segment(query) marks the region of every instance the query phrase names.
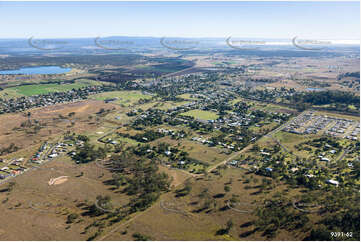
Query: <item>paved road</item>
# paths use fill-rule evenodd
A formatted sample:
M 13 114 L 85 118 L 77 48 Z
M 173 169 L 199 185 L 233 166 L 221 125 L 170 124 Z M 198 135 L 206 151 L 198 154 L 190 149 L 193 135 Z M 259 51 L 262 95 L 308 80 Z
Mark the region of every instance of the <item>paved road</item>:
M 228 162 L 234 159 L 238 156 L 251 145 L 253 144 L 249 144 L 249 145 L 245 147 L 241 150 L 235 153 L 229 157 L 227 158 L 223 161 L 209 168 L 207 172 L 210 172 L 217 168 L 217 167 L 221 165 L 225 165 Z
M 343 152 L 341 156 L 337 159 L 336 160 L 335 162 L 337 162 L 343 159 L 345 156 L 346 155 L 348 154 L 349 150 L 345 149 L 347 150 L 343 150 Z

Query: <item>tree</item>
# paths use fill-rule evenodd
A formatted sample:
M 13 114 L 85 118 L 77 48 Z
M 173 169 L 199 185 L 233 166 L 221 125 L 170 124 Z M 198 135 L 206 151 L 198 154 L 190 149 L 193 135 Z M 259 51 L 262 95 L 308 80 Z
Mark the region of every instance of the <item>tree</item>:
M 226 224 L 226 227 L 224 228 L 219 229 L 216 234 L 219 235 L 229 234 L 230 231 L 233 226 L 234 225 L 232 220 L 230 219 L 229 219 Z
M 79 135 L 78 134 L 77 139 L 81 141 L 88 142 L 89 140 L 89 138 L 85 135 Z
M 107 149 L 105 148 L 100 147 L 97 149 L 96 150 L 94 145 L 90 145 L 88 142 L 84 142 L 86 143 L 81 147 L 77 147 L 75 152 L 77 153 L 73 156 L 73 159 L 82 163 L 86 163 L 91 162 L 97 159 L 102 159 L 106 157 Z
M 226 228 L 227 233 L 229 233 L 229 232 L 233 226 L 234 225 L 232 220 L 230 219 L 227 221 Z
M 239 196 L 235 194 L 232 194 L 232 196 L 230 200 L 230 202 L 234 204 L 240 201 L 239 198 Z
M 115 185 L 118 190 L 119 188 L 124 181 L 124 179 L 123 175 L 115 173 L 115 174 L 112 175 L 113 180 L 114 184 Z
M 185 183 L 185 185 L 183 189 L 180 189 L 176 190 L 176 194 L 178 194 L 175 196 L 181 197 L 179 196 L 184 196 L 188 195 L 191 191 L 192 189 L 192 185 L 190 181 L 188 179 Z
M 69 224 L 74 222 L 79 216 L 78 214 L 73 213 L 69 215 L 68 214 L 67 221 L 66 223 Z
M 30 124 L 31 122 L 31 112 L 29 112 L 27 113 L 28 121 Z
M 132 236 L 135 240 L 136 241 L 145 241 L 152 240 L 151 237 L 143 234 L 138 233 L 134 233 Z
M 12 182 L 14 181 L 10 182 L 9 182 L 7 190 L 9 192 L 11 192 L 16 184 L 16 182 Z

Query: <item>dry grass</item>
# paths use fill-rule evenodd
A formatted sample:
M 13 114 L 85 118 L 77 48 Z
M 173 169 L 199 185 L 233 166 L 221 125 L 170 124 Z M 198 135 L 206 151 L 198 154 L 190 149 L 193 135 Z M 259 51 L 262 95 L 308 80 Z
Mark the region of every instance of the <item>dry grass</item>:
M 246 237 L 240 237 L 241 234 L 254 229 L 253 225 L 244 227 L 240 226 L 255 219 L 253 215 L 249 213 L 240 213 L 231 209 L 222 210 L 221 208 L 225 206 L 225 201 L 231 197 L 231 193 L 240 195 L 240 203 L 249 204 L 248 209 L 247 206 L 243 208 L 252 211 L 258 206 L 251 204 L 255 201 L 258 202 L 278 191 L 282 191 L 287 187 L 280 185 L 269 194 L 255 194 L 257 188 L 246 189 L 247 184 L 254 188 L 255 183 L 245 184 L 243 182 L 246 178 L 250 178 L 251 175 L 245 175 L 243 170 L 230 168 L 222 172 L 222 177 L 211 175 L 207 178 L 203 178 L 197 181 L 192 178 L 192 192 L 188 195 L 184 197 L 175 197 L 175 193 L 172 192 L 162 195 L 161 199 L 145 212 L 137 217 L 129 223 L 118 228 L 114 233 L 110 233 L 104 240 L 132 240 L 132 233 L 139 233 L 151 236 L 155 240 L 245 240 L 249 241 L 258 240 L 266 240 L 259 232 L 254 233 Z M 193 212 L 201 206 L 203 200 L 198 197 L 204 188 L 208 188 L 211 195 L 224 194 L 224 184 L 229 182 L 232 177 L 231 191 L 226 193 L 224 197 L 216 198 L 217 204 L 217 208 L 209 212 Z M 300 239 L 302 235 L 296 235 L 282 231 L 274 240 L 291 240 Z M 232 219 L 234 225 L 229 235 L 215 235 L 219 229 L 224 228 L 229 219 Z M 254 175 L 252 176 L 256 178 L 261 179 L 261 177 Z M 128 233 L 123 234 L 124 230 Z M 180 185 L 177 189 L 183 187 Z
M 0 201 L 8 200 L 4 203 L 0 203 L 1 214 L 8 219 L 0 221 L 0 226 L 4 231 L 0 238 L 4 240 L 86 240 L 91 234 L 90 233 L 81 234 L 86 226 L 96 220 L 87 216 L 81 216 L 85 220 L 73 224 L 67 229 L 66 219 L 69 214 L 73 213 L 80 214 L 86 211 L 81 208 L 76 206 L 82 202 L 91 204 L 95 202 L 97 194 L 108 195 L 112 197 L 113 204 L 118 206 L 126 204 L 128 200 L 127 196 L 115 193 L 108 188 L 103 182 L 110 178 L 111 174 L 105 170 L 98 167 L 93 163 L 85 165 L 76 165 L 71 162 L 69 158 L 59 158 L 41 167 L 41 169 L 29 171 L 22 175 L 16 178 L 16 184 L 13 190 L 8 194 L 5 192 L 0 192 Z M 67 182 L 49 187 L 49 179 L 61 176 L 67 176 Z M 0 190 L 6 187 L 6 185 L 1 185 Z M 78 175 L 83 172 L 83 176 Z
M 27 117 L 22 113 L 15 113 L 0 115 L 0 147 L 6 147 L 10 144 L 13 143 L 21 149 L 18 154 L 14 154 L 4 155 L 3 158 L 10 158 L 14 156 L 21 157 L 29 157 L 44 141 L 56 138 L 68 131 L 72 132 L 81 133 L 96 129 L 98 123 L 94 114 L 102 108 L 108 109 L 117 108 L 117 107 L 111 104 L 105 104 L 101 101 L 80 101 L 80 102 L 65 104 L 60 104 L 48 107 L 38 108 L 30 110 L 32 123 L 36 120 L 43 125 L 42 127 L 36 134 L 33 127 L 24 128 L 20 127 L 23 122 L 27 121 Z M 67 117 L 70 112 L 75 112 L 75 115 L 71 118 Z M 65 119 L 59 119 L 59 115 L 65 116 Z M 94 117 L 89 121 L 89 115 Z M 74 121 L 74 125 L 70 124 Z

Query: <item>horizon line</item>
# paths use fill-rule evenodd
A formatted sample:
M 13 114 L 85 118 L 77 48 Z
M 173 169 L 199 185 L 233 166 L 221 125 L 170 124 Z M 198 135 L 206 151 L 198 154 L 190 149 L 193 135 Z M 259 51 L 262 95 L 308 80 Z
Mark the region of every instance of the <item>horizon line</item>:
M 296 37 L 303 40 L 322 40 L 349 41 L 360 41 L 360 39 L 350 38 L 346 39 L 340 38 L 303 38 L 302 36 L 282 37 L 274 38 L 276 37 L 242 37 L 229 35 L 220 37 L 221 36 L 213 37 L 206 37 L 208 36 L 200 37 L 178 36 L 149 36 L 143 35 L 145 36 L 125 35 L 113 35 L 103 36 L 99 35 L 93 36 L 69 37 L 71 36 L 61 37 L 37 37 L 33 35 L 34 36 L 24 37 L 0 37 L 0 40 L 5 40 L 7 39 L 12 40 L 16 39 L 21 40 L 27 40 L 31 38 L 42 39 L 81 39 L 104 38 L 118 37 L 141 38 L 175 38 L 198 39 L 226 39 L 231 37 L 235 39 L 257 39 L 280 40 L 288 40 L 292 39 Z

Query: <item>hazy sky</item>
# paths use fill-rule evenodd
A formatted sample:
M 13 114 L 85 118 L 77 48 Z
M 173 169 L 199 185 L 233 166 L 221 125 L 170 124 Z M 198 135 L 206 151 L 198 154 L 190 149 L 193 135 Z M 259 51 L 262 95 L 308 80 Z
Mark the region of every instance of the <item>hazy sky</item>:
M 116 36 L 149 36 L 160 37 L 164 36 L 181 37 L 223 37 L 232 36 L 236 37 L 273 38 L 290 38 L 296 35 L 303 38 L 334 39 L 359 39 L 360 33 L 360 9 L 359 2 L 0 2 L 0 38 L 27 38 L 31 36 L 38 38 Z

